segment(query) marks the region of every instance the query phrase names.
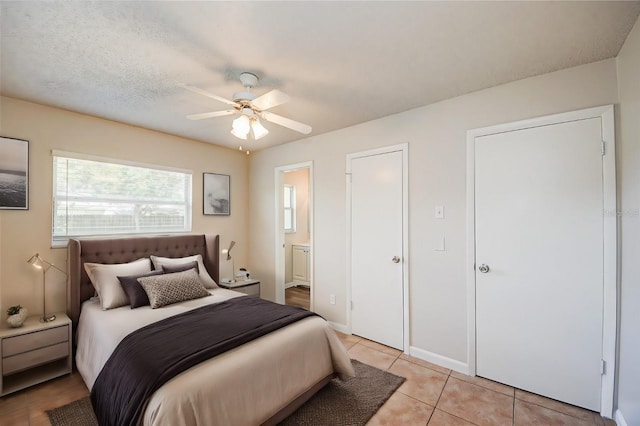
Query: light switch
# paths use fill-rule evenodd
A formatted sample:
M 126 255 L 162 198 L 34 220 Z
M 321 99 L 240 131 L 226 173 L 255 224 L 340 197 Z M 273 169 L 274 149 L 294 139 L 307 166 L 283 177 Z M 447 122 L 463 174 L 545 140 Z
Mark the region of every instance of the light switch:
M 445 251 L 445 239 L 443 236 L 437 243 L 435 249 L 435 251 Z
M 435 206 L 435 218 L 438 219 L 443 219 L 444 217 L 444 206 L 438 205 L 439 206 Z

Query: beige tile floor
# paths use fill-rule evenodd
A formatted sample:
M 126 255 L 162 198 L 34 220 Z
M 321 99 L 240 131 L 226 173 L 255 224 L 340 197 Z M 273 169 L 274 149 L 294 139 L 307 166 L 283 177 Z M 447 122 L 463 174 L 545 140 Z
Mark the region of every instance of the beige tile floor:
M 560 426 L 615 425 L 614 421 L 602 419 L 597 413 L 536 395 L 479 377 L 471 377 L 404 354 L 400 351 L 359 337 L 337 333 L 350 354 L 351 358 L 407 378 L 407 379 L 380 409 L 369 422 L 367 426 L 392 425 L 469 426 L 531 425 Z

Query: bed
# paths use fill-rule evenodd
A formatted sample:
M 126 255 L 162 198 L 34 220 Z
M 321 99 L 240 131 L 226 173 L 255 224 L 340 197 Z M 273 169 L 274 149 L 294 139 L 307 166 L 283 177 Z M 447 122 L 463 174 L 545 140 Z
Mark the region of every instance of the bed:
M 275 424 L 287 417 L 336 375 L 350 376 L 354 374 L 348 354 L 327 322 L 318 316 L 306 318 L 203 362 L 176 376 L 157 390 L 148 401 L 138 424 L 151 425 L 248 425 Z M 236 292 L 219 288 L 210 290 L 212 296 L 169 305 L 155 310 L 146 305 L 132 310 L 129 305 L 102 311 L 100 302 L 93 298 L 95 290 L 84 267 L 84 263 L 121 264 L 152 255 L 175 258 L 200 254 L 207 270 L 215 281 L 219 283 L 219 237 L 210 235 L 189 235 L 146 238 L 120 238 L 96 240 L 69 240 L 70 281 L 68 311 L 76 332 L 74 343 L 77 368 L 90 391 L 101 370 L 120 341 L 131 332 L 148 324 L 205 305 L 239 297 L 249 297 Z

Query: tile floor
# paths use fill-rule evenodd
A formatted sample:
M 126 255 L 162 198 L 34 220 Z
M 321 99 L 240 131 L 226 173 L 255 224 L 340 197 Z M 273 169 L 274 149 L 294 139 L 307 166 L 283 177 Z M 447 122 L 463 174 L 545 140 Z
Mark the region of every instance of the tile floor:
M 404 354 L 400 351 L 359 337 L 337 333 L 350 354 L 351 358 L 407 378 L 403 384 L 389 399 L 369 422 L 367 426 L 392 425 L 468 426 L 532 425 L 561 426 L 616 425 L 611 421 L 602 419 L 597 413 L 549 399 L 482 378 L 468 376 Z

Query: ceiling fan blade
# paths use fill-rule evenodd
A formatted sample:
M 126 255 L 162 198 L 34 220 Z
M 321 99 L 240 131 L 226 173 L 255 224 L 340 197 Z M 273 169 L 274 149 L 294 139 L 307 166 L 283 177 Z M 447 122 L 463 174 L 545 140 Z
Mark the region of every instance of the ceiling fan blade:
M 238 111 L 234 109 L 232 110 L 228 110 L 211 112 L 196 114 L 194 114 L 186 116 L 187 119 L 194 120 L 199 120 L 209 118 L 229 115 L 233 114 L 237 112 Z
M 290 97 L 286 94 L 280 90 L 274 89 L 267 93 L 258 97 L 251 102 L 252 106 L 260 110 L 266 110 L 285 103 L 289 101 Z
M 268 121 L 288 128 L 304 134 L 308 134 L 312 131 L 312 127 L 306 124 L 295 121 L 290 119 L 267 111 L 262 111 L 261 115 L 264 119 Z
M 237 102 L 230 100 L 224 98 L 210 93 L 196 87 L 181 83 L 179 86 L 190 91 L 203 95 L 229 105 L 237 106 L 239 105 Z

